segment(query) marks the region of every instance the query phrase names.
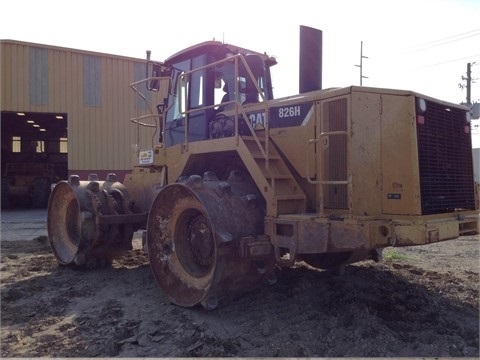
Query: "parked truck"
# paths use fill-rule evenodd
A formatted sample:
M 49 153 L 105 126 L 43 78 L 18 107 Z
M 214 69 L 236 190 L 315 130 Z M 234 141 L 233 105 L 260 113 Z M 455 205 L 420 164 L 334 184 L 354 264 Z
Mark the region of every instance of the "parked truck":
M 153 61 L 147 52 L 147 78 L 130 86 L 143 98 L 141 86 L 158 93 L 162 101 L 144 115 L 131 119 L 135 126 L 154 126 L 156 130 L 152 145 L 138 149 L 138 162 L 121 183 L 112 173 L 104 181 L 94 177 L 83 181 L 74 175 L 54 187 L 48 205 L 48 234 L 50 245 L 60 265 L 96 267 L 131 249 L 133 233 L 141 230 L 153 273 L 167 301 L 187 308 L 199 304 L 211 310 L 237 296 L 262 284 L 274 284 L 278 267 L 293 267 L 299 260 L 319 269 L 337 269 L 347 264 L 370 259 L 378 262 L 384 247 L 422 245 L 456 238 L 461 235 L 478 232 L 478 209 L 475 204 L 469 112 L 467 108 L 411 91 L 353 86 L 340 88 L 321 89 L 321 31 L 302 26 L 300 40 L 300 90 L 297 95 L 274 99 L 270 69 L 278 62 L 269 55 L 217 41 L 207 41 L 182 50 L 162 62 Z

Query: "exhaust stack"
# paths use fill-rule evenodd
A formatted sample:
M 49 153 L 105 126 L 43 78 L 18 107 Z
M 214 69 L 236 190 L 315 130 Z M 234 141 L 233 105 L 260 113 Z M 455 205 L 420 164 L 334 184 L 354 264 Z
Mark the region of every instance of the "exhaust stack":
M 322 31 L 320 30 L 304 26 L 300 26 L 300 43 L 299 66 L 299 94 L 322 89 Z

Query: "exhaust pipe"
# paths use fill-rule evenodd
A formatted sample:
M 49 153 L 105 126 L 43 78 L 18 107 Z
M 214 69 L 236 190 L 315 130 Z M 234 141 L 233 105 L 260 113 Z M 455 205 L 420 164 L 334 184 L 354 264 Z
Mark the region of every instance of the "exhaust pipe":
M 299 68 L 299 94 L 322 89 L 322 31 L 320 30 L 304 26 L 300 26 L 300 45 Z

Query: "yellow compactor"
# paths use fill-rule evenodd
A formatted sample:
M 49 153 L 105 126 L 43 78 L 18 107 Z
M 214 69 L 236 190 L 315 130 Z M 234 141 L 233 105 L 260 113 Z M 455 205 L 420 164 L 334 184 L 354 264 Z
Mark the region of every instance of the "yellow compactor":
M 299 260 L 321 269 L 335 269 L 350 263 L 371 259 L 378 261 L 384 247 L 428 244 L 478 232 L 478 211 L 475 201 L 469 110 L 463 106 L 442 101 L 410 91 L 362 87 L 321 89 L 321 31 L 301 26 L 300 90 L 298 95 L 274 99 L 270 69 L 277 61 L 266 54 L 215 41 L 204 42 L 181 51 L 162 62 L 153 62 L 147 54 L 147 79 L 130 85 L 142 98 L 141 85 L 157 93 L 163 101 L 149 108 L 153 110 L 133 120 L 135 126 L 156 126 L 155 137 L 150 147 L 138 151 L 138 162 L 121 183 L 112 173 L 103 181 L 93 176 L 83 180 L 74 175 L 54 187 L 48 206 L 48 237 L 54 254 L 61 265 L 96 267 L 108 263 L 132 248 L 133 233 L 141 230 L 153 273 L 167 301 L 187 308 L 200 304 L 211 310 L 262 283 L 275 284 L 275 268 L 292 266 Z

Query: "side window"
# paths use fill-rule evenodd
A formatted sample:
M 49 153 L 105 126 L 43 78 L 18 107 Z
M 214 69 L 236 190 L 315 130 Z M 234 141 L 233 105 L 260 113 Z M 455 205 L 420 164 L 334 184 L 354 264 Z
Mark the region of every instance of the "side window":
M 205 70 L 195 71 L 188 76 L 184 76 L 184 74 L 192 69 L 203 66 L 206 57 L 203 55 L 195 58 L 190 61 L 189 59 L 176 64 L 174 64 L 175 72 L 174 77 L 176 80 L 169 98 L 170 98 L 169 103 L 170 108 L 167 114 L 167 122 L 183 117 L 181 114 L 189 108 L 196 108 L 204 106 L 205 102 Z
M 174 106 L 174 119 L 177 119 L 183 116 L 182 114 L 186 111 L 186 102 L 188 91 L 188 84 L 189 86 L 188 80 L 183 71 L 179 76 L 175 94 L 173 98 L 175 103 Z
M 242 104 L 246 102 L 247 85 L 247 81 L 245 77 L 240 76 L 238 79 L 239 85 L 240 99 L 240 103 Z M 253 87 L 250 87 L 251 92 L 252 91 L 254 90 Z
M 253 76 L 253 78 L 242 63 L 240 64 L 239 75 L 239 83 L 242 103 L 252 103 L 264 100 L 260 95 L 261 93 L 266 98 L 266 94 L 265 77 L 266 73 L 264 61 L 258 55 L 245 55 L 245 60 Z
M 189 59 L 174 65 L 175 70 L 174 71 L 173 77 L 175 80 L 171 90 L 171 94 L 169 96 L 169 101 L 167 115 L 167 122 L 170 122 L 174 120 L 182 117 L 181 111 L 185 111 L 185 107 L 180 104 L 180 99 L 185 99 L 187 82 L 183 81 L 182 73 L 183 74 L 190 69 L 190 63 Z
M 192 72 L 189 97 L 190 101 L 190 108 L 196 108 L 200 107 L 204 105 L 204 97 L 205 93 L 204 89 L 205 83 L 205 69 L 200 70 Z M 205 63 L 205 56 L 204 55 L 196 57 L 192 60 L 192 69 L 196 69 L 202 67 Z
M 214 103 L 217 105 L 221 104 L 225 102 L 229 101 L 228 89 L 226 81 L 221 77 L 216 77 L 215 81 L 214 94 Z
M 268 99 L 268 94 L 267 96 L 266 89 L 265 80 L 263 76 L 257 79 L 258 85 L 261 91 L 261 93 L 265 99 Z M 261 96 L 260 101 L 262 101 L 262 97 Z
M 188 99 L 190 103 L 190 108 L 196 108 L 200 107 L 204 104 L 203 93 L 204 77 L 202 73 L 197 71 L 192 74 L 191 79 L 183 78 L 188 82 L 185 86 L 189 88 L 189 92 L 186 93 L 189 94 Z
M 214 72 L 215 81 L 214 92 L 214 104 L 219 105 L 235 99 L 235 85 L 234 74 L 235 74 L 233 62 L 225 62 L 215 67 Z M 224 107 L 220 107 L 221 111 Z M 233 104 L 229 106 L 233 106 Z

